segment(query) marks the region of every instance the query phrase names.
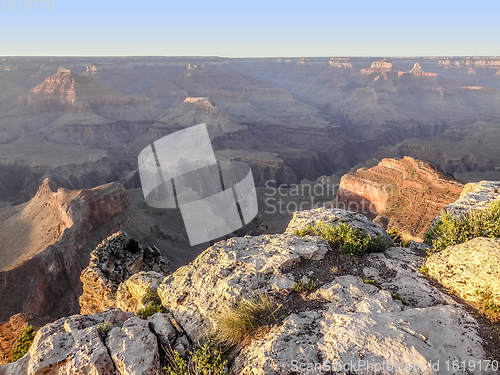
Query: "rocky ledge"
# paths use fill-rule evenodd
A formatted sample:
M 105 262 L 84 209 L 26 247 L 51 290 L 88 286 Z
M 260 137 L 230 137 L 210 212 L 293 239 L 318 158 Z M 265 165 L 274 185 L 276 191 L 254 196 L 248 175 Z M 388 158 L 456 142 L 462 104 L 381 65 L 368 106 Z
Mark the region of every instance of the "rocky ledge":
M 317 236 L 299 236 L 293 232 L 317 221 L 334 223 L 346 222 L 373 235 L 384 235 L 384 228 L 360 215 L 337 209 L 330 210 L 322 208 L 295 214 L 285 234 L 233 238 L 214 244 L 192 262 L 164 278 L 156 289 L 168 314 L 157 314 L 145 321 L 115 308 L 88 316 L 82 315 L 62 319 L 40 330 L 29 353 L 18 362 L 0 368 L 0 375 L 43 373 L 50 374 L 72 373 L 117 374 L 160 374 L 159 345 L 170 344 L 182 351 L 219 325 L 217 316 L 239 301 L 248 300 L 257 294 L 266 294 L 280 304 L 280 320 L 235 352 L 230 367 L 230 374 L 294 374 L 306 371 L 311 374 L 348 373 L 372 374 L 376 365 L 378 374 L 486 374 L 490 372 L 467 369 L 446 372 L 446 361 L 491 360 L 484 349 L 477 322 L 463 306 L 431 284 L 418 270 L 422 265 L 422 245 L 412 242 L 409 248 L 389 247 L 385 252 L 357 255 L 345 254 L 336 246 Z M 301 281 L 315 281 L 317 288 L 309 292 L 298 292 L 293 288 Z M 94 266 L 104 272 L 109 269 L 104 257 L 94 257 Z M 109 321 L 112 328 L 106 338 L 99 337 L 99 325 Z M 140 273 L 135 276 L 146 280 L 147 274 Z M 116 297 L 116 304 L 123 302 Z

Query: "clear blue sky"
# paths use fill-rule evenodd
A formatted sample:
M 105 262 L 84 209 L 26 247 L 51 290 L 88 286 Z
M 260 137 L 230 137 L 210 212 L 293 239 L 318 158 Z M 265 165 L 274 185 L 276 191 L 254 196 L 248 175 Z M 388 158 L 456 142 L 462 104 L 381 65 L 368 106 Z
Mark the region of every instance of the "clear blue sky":
M 500 55 L 500 1 L 470 1 L 428 0 L 396 1 L 359 0 L 325 1 L 308 0 L 302 1 L 221 1 L 211 0 L 169 1 L 141 0 L 137 1 L 93 0 L 53 0 L 54 11 L 18 11 L 19 5 L 15 0 L 16 11 L 8 11 L 9 0 L 5 0 L 6 11 L 0 2 L 0 55 L 145 55 L 164 56 L 205 55 L 236 57 L 265 56 L 415 56 L 438 55 Z

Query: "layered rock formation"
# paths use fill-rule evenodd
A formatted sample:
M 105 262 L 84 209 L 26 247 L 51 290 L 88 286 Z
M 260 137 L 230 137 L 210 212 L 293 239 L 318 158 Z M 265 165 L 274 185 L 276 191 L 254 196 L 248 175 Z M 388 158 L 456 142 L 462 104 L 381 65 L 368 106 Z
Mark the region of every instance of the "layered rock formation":
M 0 313 L 0 320 L 6 320 L 13 314 L 25 311 L 41 315 L 52 313 L 56 315 L 74 311 L 77 297 L 74 293 L 81 288 L 78 277 L 81 271 L 88 263 L 90 251 L 87 246 L 94 246 L 95 239 L 114 231 L 130 218 L 128 195 L 120 184 L 112 183 L 89 190 L 67 191 L 59 187 L 49 180 L 45 180 L 35 197 L 29 203 L 5 209 L 1 213 L 4 223 L 0 237 L 0 253 L 2 269 L 0 273 L 0 280 L 4 280 L 0 289 L 0 299 L 4 301 Z
M 39 109 L 46 108 L 57 108 L 61 109 L 74 108 L 77 102 L 84 102 L 90 105 L 97 114 L 115 120 L 134 121 L 155 120 L 162 112 L 155 108 L 150 106 L 146 97 L 136 96 L 126 96 L 117 91 L 100 84 L 95 81 L 93 77 L 79 75 L 68 69 L 60 68 L 57 73 L 45 79 L 43 83 L 30 90 L 30 94 L 26 96 L 25 103 L 28 108 L 35 107 Z
M 458 126 L 451 127 L 442 134 L 425 139 L 407 139 L 391 147 L 384 147 L 378 150 L 375 155 L 378 158 L 400 158 L 404 156 L 409 156 L 435 164 L 446 172 L 451 174 L 461 182 L 475 182 L 483 180 L 500 180 L 500 169 L 498 168 L 500 157 L 497 152 L 500 142 L 500 131 L 496 121 L 488 120 L 471 123 L 466 122 Z M 476 106 L 481 106 L 480 101 Z
M 427 163 L 408 157 L 400 159 L 383 159 L 378 165 L 368 169 L 362 168 L 356 172 L 347 174 L 342 177 L 337 195 L 338 206 L 355 212 L 359 212 L 389 228 L 396 228 L 407 239 L 422 240 L 431 223 L 446 205 L 457 199 L 464 186 Z
M 92 252 L 89 266 L 83 270 L 80 276 L 83 286 L 83 292 L 79 301 L 82 314 L 90 314 L 103 311 L 110 306 L 116 306 L 128 311 L 136 312 L 138 308 L 143 308 L 142 297 L 146 292 L 148 285 L 155 291 L 155 278 L 157 285 L 169 272 L 169 264 L 156 247 L 143 247 L 123 232 L 117 232 L 105 240 Z

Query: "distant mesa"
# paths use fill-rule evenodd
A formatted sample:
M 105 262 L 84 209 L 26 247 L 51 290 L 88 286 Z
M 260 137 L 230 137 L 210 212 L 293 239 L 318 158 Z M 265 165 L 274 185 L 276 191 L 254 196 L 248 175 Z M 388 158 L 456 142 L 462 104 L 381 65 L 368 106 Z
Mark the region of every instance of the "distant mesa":
M 368 75 L 376 73 L 378 74 L 382 73 L 391 72 L 395 72 L 396 70 L 391 62 L 390 63 L 387 59 L 383 59 L 383 60 L 374 61 L 368 69 L 361 69 L 360 72 L 363 75 Z
M 396 69 L 393 64 L 386 59 L 374 61 L 368 69 L 361 69 L 360 72 L 363 75 L 368 75 L 375 74 L 379 75 L 373 80 L 379 80 L 382 76 L 384 79 L 393 78 L 404 76 L 425 77 L 436 77 L 439 75 L 437 73 L 425 72 L 421 66 L 418 62 L 414 64 L 413 68 L 408 72 Z
M 246 129 L 246 126 L 238 125 L 217 108 L 208 97 L 187 97 L 180 106 L 167 110 L 165 116 L 152 126 L 150 131 L 156 135 L 163 136 L 177 130 L 203 123 L 205 123 L 210 136 L 215 137 L 228 133 L 235 132 Z
M 332 58 L 329 60 L 329 64 L 330 66 L 344 69 L 353 69 L 352 63 L 351 62 L 349 58 Z
M 427 72 L 424 71 L 419 63 L 415 63 L 413 68 L 408 72 L 398 72 L 399 76 L 410 75 L 418 77 L 437 77 L 438 75 L 437 73 Z

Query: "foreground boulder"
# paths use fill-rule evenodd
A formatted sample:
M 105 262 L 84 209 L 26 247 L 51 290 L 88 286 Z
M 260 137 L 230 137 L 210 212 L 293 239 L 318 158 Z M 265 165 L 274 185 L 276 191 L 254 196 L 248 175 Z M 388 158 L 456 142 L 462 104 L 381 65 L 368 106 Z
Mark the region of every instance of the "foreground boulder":
M 43 327 L 37 334 L 29 352 L 22 358 L 16 362 L 0 367 L 0 375 L 29 375 L 33 374 L 56 375 L 66 374 L 73 375 L 93 374 L 98 375 L 162 375 L 159 357 L 159 347 L 160 343 L 177 347 L 187 340 L 175 330 L 166 315 L 157 313 L 147 321 L 141 319 L 119 309 L 112 308 L 105 311 L 91 315 L 77 315 L 60 319 Z
M 444 362 L 452 358 L 480 358 L 484 355 L 480 339 L 475 332 L 476 322 L 454 305 L 440 305 L 428 308 L 405 308 L 391 297 L 392 293 L 364 283 L 360 277 L 341 276 L 309 296 L 309 302 L 320 301 L 326 302 L 322 310 L 309 310 L 289 316 L 282 325 L 273 327 L 265 336 L 253 341 L 237 358 L 232 370 L 237 374 L 284 374 L 292 372 L 320 374 L 329 372 L 372 374 L 414 374 L 447 373 Z M 441 363 L 440 372 L 431 370 L 436 363 Z M 454 372 L 462 374 L 467 372 Z
M 475 238 L 467 242 L 447 248 L 430 256 L 425 262 L 429 276 L 435 279 L 441 284 L 457 293 L 462 298 L 468 301 L 476 302 L 481 298 L 481 294 L 485 292 L 492 294 L 493 302 L 500 305 L 500 239 L 484 238 Z

